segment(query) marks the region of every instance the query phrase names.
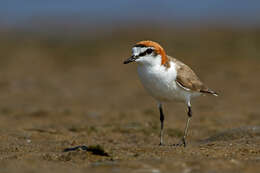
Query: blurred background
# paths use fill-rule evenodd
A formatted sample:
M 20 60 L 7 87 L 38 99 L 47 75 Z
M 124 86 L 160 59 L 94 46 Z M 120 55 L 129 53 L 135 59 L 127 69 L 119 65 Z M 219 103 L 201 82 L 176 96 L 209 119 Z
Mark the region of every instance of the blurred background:
M 256 1 L 245 2 L 241 0 L 228 2 L 223 0 L 184 2 L 166 0 L 161 2 L 153 1 L 97 1 L 93 2 L 80 0 L 76 2 L 68 1 L 29 1 L 14 0 L 10 1 L 2 1 L 0 8 L 0 28 L 1 76 L 0 80 L 1 94 L 0 98 L 2 107 L 19 107 L 23 108 L 35 106 L 60 107 L 72 104 L 95 108 L 113 107 L 120 108 L 136 107 L 135 101 L 138 94 L 147 97 L 136 78 L 135 65 L 127 66 L 122 65 L 122 61 L 130 55 L 132 45 L 139 41 L 148 39 L 156 41 L 166 48 L 167 53 L 180 59 L 192 67 L 210 87 L 218 91 L 230 94 L 228 85 L 233 91 L 238 88 L 236 96 L 246 94 L 240 90 L 249 91 L 247 87 L 255 87 L 257 80 L 247 82 L 251 76 L 257 74 L 258 62 L 260 54 L 260 37 L 259 33 L 260 21 L 260 2 Z M 241 75 L 247 75 L 244 81 Z
M 220 93 L 220 97 L 202 97 L 193 103 L 195 119 L 192 123 L 192 138 L 200 139 L 223 129 L 252 125 L 259 125 L 260 107 L 259 109 L 260 67 L 260 1 L 253 0 L 249 1 L 238 0 L 234 1 L 216 0 L 206 1 L 177 1 L 173 0 L 157 1 L 118 0 L 110 1 L 69 1 L 47 0 L 43 1 L 23 0 L 0 1 L 0 120 L 3 132 L 14 130 L 19 134 L 21 131 L 27 134 L 26 129 L 37 129 L 33 137 L 40 141 L 45 139 L 38 138 L 36 133 L 44 132 L 49 129 L 51 135 L 53 131 L 61 136 L 62 140 L 74 141 L 74 144 L 85 143 L 96 143 L 95 138 L 79 138 L 89 127 L 94 128 L 94 135 L 103 137 L 103 143 L 117 138 L 112 134 L 118 134 L 118 140 L 130 143 L 141 141 L 134 138 L 123 138 L 134 129 L 133 135 L 139 134 L 150 137 L 144 140 L 155 139 L 150 144 L 157 144 L 158 138 L 159 121 L 156 103 L 146 92 L 138 80 L 135 64 L 123 65 L 123 61 L 131 55 L 131 48 L 136 42 L 147 39 L 159 42 L 165 48 L 166 53 L 179 59 L 190 66 L 210 88 Z M 166 107 L 168 134 L 172 134 L 168 140 L 177 138 L 182 132 L 186 118 L 186 108 L 184 104 L 177 104 L 173 103 Z M 155 131 L 148 131 L 154 126 Z M 144 134 L 141 129 L 146 129 Z

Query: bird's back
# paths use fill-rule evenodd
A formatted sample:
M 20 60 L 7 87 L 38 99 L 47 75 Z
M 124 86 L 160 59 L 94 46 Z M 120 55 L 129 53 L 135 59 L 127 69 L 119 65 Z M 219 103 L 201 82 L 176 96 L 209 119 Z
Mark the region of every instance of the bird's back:
M 215 92 L 210 89 L 205 85 L 203 83 L 191 68 L 179 60 L 170 56 L 167 56 L 170 61 L 174 62 L 177 73 L 176 81 L 180 87 L 181 86 L 184 89 L 188 91 L 194 92 L 207 93 L 215 95 L 217 95 Z

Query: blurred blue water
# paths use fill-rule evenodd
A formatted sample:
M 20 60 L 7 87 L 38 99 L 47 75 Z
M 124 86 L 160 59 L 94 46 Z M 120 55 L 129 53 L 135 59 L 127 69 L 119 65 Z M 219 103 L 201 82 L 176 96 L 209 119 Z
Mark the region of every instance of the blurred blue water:
M 46 0 L 42 1 L 38 0 L 1 0 L 0 5 L 0 25 L 12 25 L 16 26 L 28 24 L 33 21 L 42 20 L 51 20 L 58 19 L 69 23 L 70 21 L 77 22 L 77 20 L 82 23 L 103 23 L 126 22 L 166 22 L 181 21 L 182 23 L 195 22 L 221 22 L 238 25 L 260 25 L 260 1 L 254 0 L 247 1 L 243 0 L 230 1 L 224 0 L 211 0 L 207 1 L 203 0 L 189 1 L 165 0 L 160 1 L 150 0 L 114 0 L 110 1 L 100 0 L 95 1 L 81 0 L 74 1 L 70 0 Z

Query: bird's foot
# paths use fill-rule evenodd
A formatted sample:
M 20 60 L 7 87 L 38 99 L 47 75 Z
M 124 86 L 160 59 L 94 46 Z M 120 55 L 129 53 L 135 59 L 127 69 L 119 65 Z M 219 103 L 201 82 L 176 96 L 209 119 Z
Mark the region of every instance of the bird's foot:
M 160 146 L 164 146 L 164 143 L 160 142 L 159 145 Z
M 186 143 L 185 138 L 182 138 L 182 139 L 179 143 L 175 144 L 173 144 L 173 146 L 178 147 L 183 147 L 181 146 L 186 147 Z

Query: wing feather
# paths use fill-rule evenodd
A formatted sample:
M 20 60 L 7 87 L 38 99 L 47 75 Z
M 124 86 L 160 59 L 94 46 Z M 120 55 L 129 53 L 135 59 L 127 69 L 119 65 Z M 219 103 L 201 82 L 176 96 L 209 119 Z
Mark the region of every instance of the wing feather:
M 214 94 L 212 95 L 217 95 L 217 93 L 216 93 L 203 84 L 203 83 L 191 68 L 185 64 L 178 60 L 169 56 L 167 57 L 172 60 L 176 65 L 177 75 L 176 81 L 179 86 L 185 90 L 190 91 L 205 93 Z

